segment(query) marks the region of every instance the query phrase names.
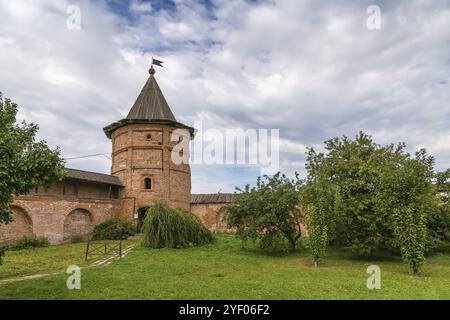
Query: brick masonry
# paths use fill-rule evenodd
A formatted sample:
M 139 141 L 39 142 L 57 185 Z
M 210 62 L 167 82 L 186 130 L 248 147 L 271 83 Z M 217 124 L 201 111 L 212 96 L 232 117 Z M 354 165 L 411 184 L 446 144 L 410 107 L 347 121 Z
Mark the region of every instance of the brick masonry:
M 191 203 L 191 212 L 198 216 L 201 220 L 204 225 L 210 230 L 216 232 L 233 232 L 233 230 L 227 227 L 227 221 L 226 214 L 225 214 L 219 210 L 223 207 L 229 203 Z M 309 234 L 306 227 L 302 222 L 300 225 L 300 229 L 303 235 Z
M 171 158 L 172 149 L 179 141 L 172 141 L 173 127 L 167 125 L 145 124 L 134 124 L 118 128 L 112 135 L 112 163 L 111 174 L 117 176 L 125 186 L 122 195 L 124 201 L 121 217 L 131 219 L 137 210 L 144 207 L 148 207 L 157 202 L 163 202 L 173 207 L 180 208 L 186 211 L 190 211 L 191 174 L 189 164 L 175 164 Z M 145 189 L 145 178 L 151 179 L 151 189 Z
M 14 197 L 13 222 L 7 225 L 0 225 L 0 244 L 11 244 L 20 237 L 32 235 L 47 237 L 51 243 L 70 242 L 74 236 L 88 237 L 95 225 L 114 217 L 124 218 L 134 220 L 134 214 L 139 208 L 148 207 L 157 202 L 164 202 L 171 206 L 195 213 L 210 230 L 219 232 L 226 231 L 226 223 L 220 215 L 218 210 L 225 204 L 215 203 L 190 204 L 191 181 L 190 166 L 186 164 L 177 165 L 172 162 L 170 156 L 174 144 L 170 138 L 173 128 L 161 125 L 131 125 L 119 129 L 113 134 L 112 167 L 112 174 L 118 177 L 125 187 L 120 192 L 118 199 L 111 198 L 108 185 L 69 180 L 59 183 L 48 189 L 38 188 L 28 195 Z M 146 190 L 144 184 L 144 178 L 151 178 L 152 189 Z
M 13 222 L 7 225 L 0 225 L 0 244 L 9 244 L 26 235 L 45 236 L 52 243 L 70 242 L 74 236 L 88 237 L 95 225 L 114 217 L 124 218 L 134 220 L 134 214 L 139 208 L 148 207 L 157 202 L 163 202 L 171 206 L 195 213 L 208 228 L 214 231 L 226 231 L 226 222 L 220 221 L 218 211 L 224 204 L 194 204 L 190 204 L 191 188 L 191 174 L 189 164 L 175 164 L 171 159 L 171 153 L 174 146 L 179 141 L 172 141 L 171 136 L 174 128 L 168 125 L 144 124 L 134 124 L 117 129 L 112 136 L 112 161 L 111 174 L 119 178 L 124 186 L 116 199 L 111 197 L 111 192 L 108 185 L 68 179 L 48 189 L 38 188 L 28 195 L 19 196 L 14 198 Z M 151 178 L 151 189 L 145 189 L 145 178 Z
M 111 176 L 85 172 L 73 172 L 63 181 L 48 189 L 38 187 L 31 194 L 14 197 L 13 222 L 6 225 L 0 224 L 0 244 L 9 244 L 26 235 L 46 236 L 51 243 L 69 242 L 75 236 L 88 237 L 95 225 L 114 217 L 134 220 L 136 212 L 141 208 L 148 207 L 157 202 L 162 202 L 172 207 L 180 208 L 187 212 L 191 211 L 198 216 L 208 228 L 214 231 L 224 231 L 227 223 L 219 219 L 218 210 L 224 205 L 219 203 L 193 203 L 191 208 L 191 171 L 188 163 L 176 164 L 171 158 L 173 148 L 180 142 L 188 142 L 191 137 L 189 130 L 185 130 L 180 138 L 173 133 L 181 125 L 172 121 L 164 123 L 152 121 L 134 122 L 116 128 L 106 135 L 112 139 L 112 157 Z M 164 99 L 156 83 L 149 82 L 153 85 L 140 93 L 145 96 L 137 101 L 159 103 Z M 138 103 L 138 107 L 150 114 L 159 114 L 151 108 L 161 108 L 160 104 L 143 106 Z M 188 159 L 189 151 L 186 147 L 182 154 Z M 145 184 L 146 179 L 150 179 L 151 187 L 147 188 Z M 165 110 L 166 117 L 170 110 Z M 153 94 L 157 97 L 146 96 Z
M 81 235 L 86 238 L 96 224 L 98 224 L 119 214 L 122 204 L 120 199 L 94 198 L 90 198 L 85 196 L 89 189 L 95 189 L 96 185 L 92 185 L 80 196 L 62 195 L 48 189 L 46 193 L 38 193 L 16 197 L 13 203 L 13 222 L 7 225 L 3 224 L 0 225 L 0 244 L 11 244 L 16 240 L 26 235 L 33 235 L 47 237 L 51 243 L 55 243 L 70 242 L 73 236 Z
M 18 207 L 13 207 L 13 213 L 14 223 L 10 224 L 11 225 L 0 224 L 0 243 L 7 244 L 12 244 L 16 240 L 24 236 L 30 236 L 33 234 L 32 221 L 29 215 L 22 209 Z
M 199 217 L 205 226 L 210 230 L 216 232 L 221 232 L 230 231 L 227 227 L 227 222 L 225 216 L 219 210 L 227 203 L 202 203 L 200 204 L 196 203 L 191 205 L 191 212 Z

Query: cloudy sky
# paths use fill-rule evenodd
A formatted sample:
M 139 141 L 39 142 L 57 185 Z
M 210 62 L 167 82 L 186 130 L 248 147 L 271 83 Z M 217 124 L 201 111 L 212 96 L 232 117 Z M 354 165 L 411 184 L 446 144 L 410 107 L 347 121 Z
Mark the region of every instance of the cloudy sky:
M 126 116 L 146 80 L 152 55 L 164 60 L 164 69 L 157 69 L 157 80 L 178 121 L 191 125 L 196 121 L 202 121 L 204 127 L 222 130 L 231 127 L 280 129 L 281 170 L 288 173 L 299 171 L 304 174 L 305 146 L 320 146 L 325 139 L 344 134 L 354 136 L 360 129 L 372 135 L 379 144 L 405 141 L 410 152 L 425 146 L 436 158 L 436 169 L 450 168 L 450 1 L 338 1 L 300 1 L 296 0 L 262 1 L 211 0 L 207 1 L 154 1 L 0 0 L 0 92 L 20 105 L 20 118 L 40 124 L 39 139 L 45 139 L 53 147 L 60 146 L 64 157 L 68 158 L 101 153 L 110 154 L 112 145 L 102 132 L 103 127 Z M 192 192 L 234 191 L 234 187 L 254 182 L 260 171 L 255 167 L 192 165 Z M 108 173 L 111 161 L 104 156 L 67 161 L 68 167 Z M 378 5 L 381 11 L 381 30 L 370 30 L 367 26 L 369 5 Z M 75 4 L 80 10 L 80 29 L 70 27 L 72 9 Z

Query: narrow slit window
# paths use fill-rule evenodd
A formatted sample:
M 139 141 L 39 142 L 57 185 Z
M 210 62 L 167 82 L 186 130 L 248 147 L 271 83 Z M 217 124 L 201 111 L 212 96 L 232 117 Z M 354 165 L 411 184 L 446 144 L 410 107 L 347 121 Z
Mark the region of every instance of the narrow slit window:
M 151 178 L 145 178 L 144 181 L 144 188 L 148 190 L 150 190 L 152 187 L 152 183 Z

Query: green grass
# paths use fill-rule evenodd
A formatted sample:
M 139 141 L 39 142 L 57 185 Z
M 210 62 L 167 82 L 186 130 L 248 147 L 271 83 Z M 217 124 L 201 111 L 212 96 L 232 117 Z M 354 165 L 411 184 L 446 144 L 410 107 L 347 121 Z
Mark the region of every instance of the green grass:
M 428 258 L 422 273 L 418 276 L 409 275 L 409 268 L 396 257 L 384 256 L 370 259 L 356 258 L 344 249 L 332 249 L 327 258 L 319 268 L 314 268 L 307 250 L 302 248 L 294 255 L 274 256 L 267 255 L 248 249 L 243 249 L 239 241 L 233 235 L 219 235 L 217 243 L 201 247 L 182 249 L 150 249 L 138 247 L 123 259 L 108 266 L 82 270 L 81 281 L 81 290 L 67 290 L 66 285 L 67 275 L 63 274 L 44 278 L 0 285 L 0 299 L 250 299 L 450 299 L 450 252 L 438 253 Z M 370 290 L 366 289 L 367 267 L 375 264 L 381 268 L 382 290 Z
M 3 265 L 0 266 L 0 279 L 8 278 L 27 275 L 44 272 L 51 272 L 64 270 L 70 265 L 76 264 L 74 265 L 82 266 L 86 264 L 85 259 L 86 243 L 79 243 L 75 244 L 58 245 L 46 247 L 20 250 L 7 250 L 3 259 Z M 132 242 L 129 241 L 123 241 L 123 247 Z M 103 243 L 106 241 L 99 241 L 94 243 Z M 94 255 L 93 258 L 100 257 L 100 255 Z

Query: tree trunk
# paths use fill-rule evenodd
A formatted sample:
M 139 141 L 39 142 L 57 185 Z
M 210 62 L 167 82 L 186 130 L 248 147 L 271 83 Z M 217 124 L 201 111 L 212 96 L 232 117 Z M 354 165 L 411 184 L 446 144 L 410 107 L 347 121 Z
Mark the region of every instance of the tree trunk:
M 296 250 L 296 240 L 292 239 L 288 239 L 289 241 L 290 252 L 295 252 Z
M 412 274 L 414 275 L 418 273 L 419 269 L 418 265 L 417 264 L 413 262 L 412 265 Z

